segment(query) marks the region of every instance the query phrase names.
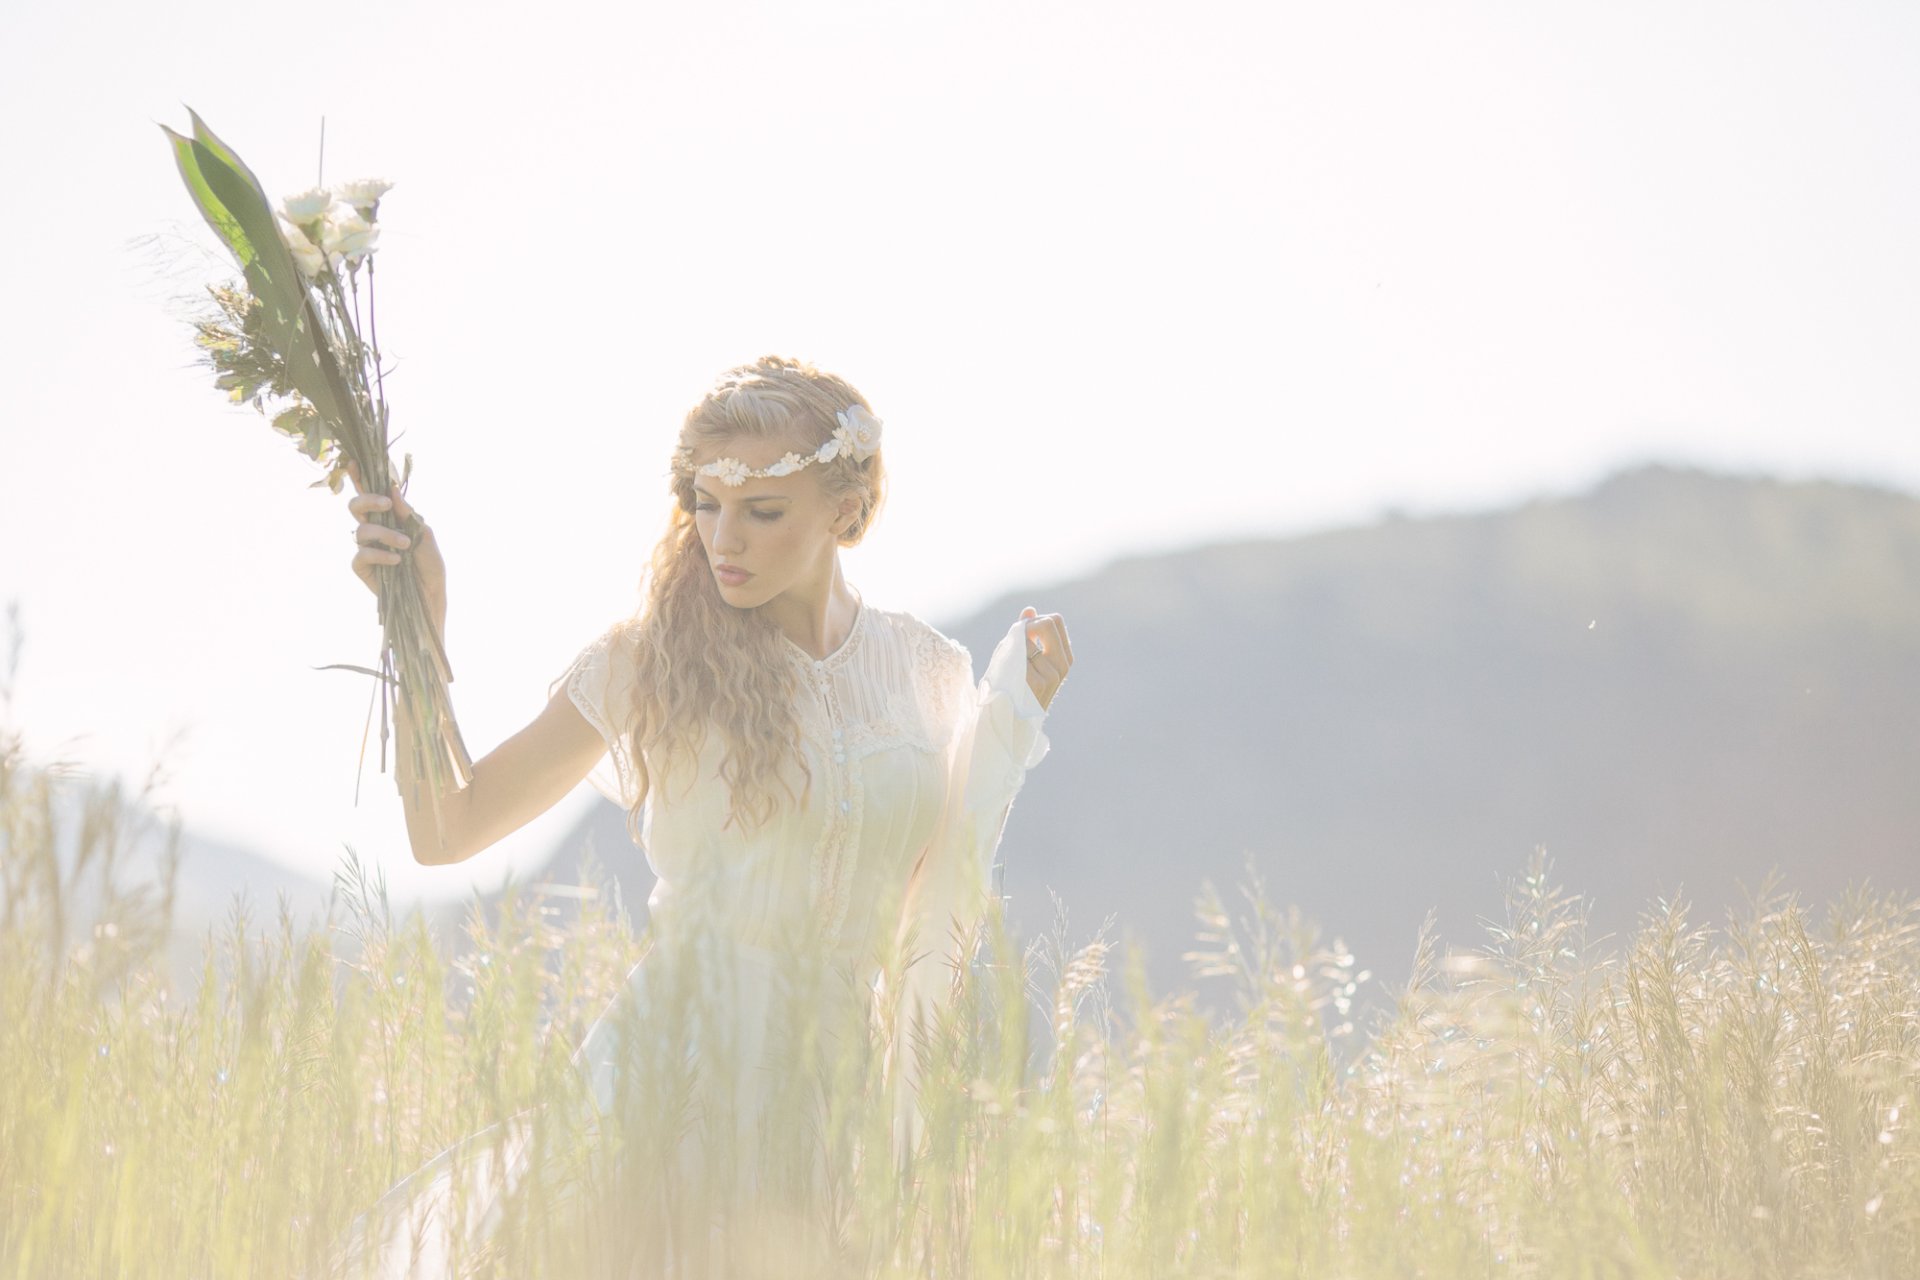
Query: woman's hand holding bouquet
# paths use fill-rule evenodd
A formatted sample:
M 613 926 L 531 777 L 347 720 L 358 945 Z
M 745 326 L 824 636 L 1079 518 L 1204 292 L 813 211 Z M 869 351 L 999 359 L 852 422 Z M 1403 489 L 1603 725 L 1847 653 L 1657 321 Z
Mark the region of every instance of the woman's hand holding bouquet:
M 386 495 L 368 492 L 360 479 L 356 465 L 349 461 L 345 469 L 357 493 L 348 502 L 348 511 L 356 517 L 355 541 L 359 545 L 351 563 L 355 575 L 378 597 L 381 587 L 375 565 L 398 565 L 410 554 L 431 620 L 444 644 L 447 603 L 445 562 L 433 532 L 395 484 Z M 400 522 L 398 527 L 375 521 L 376 513 L 389 514 Z

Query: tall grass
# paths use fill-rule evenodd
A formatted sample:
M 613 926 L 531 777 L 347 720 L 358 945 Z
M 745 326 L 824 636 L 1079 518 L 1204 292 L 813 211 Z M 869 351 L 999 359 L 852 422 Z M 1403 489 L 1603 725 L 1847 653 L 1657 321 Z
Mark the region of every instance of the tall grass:
M 56 797 L 80 780 L 32 763 L 10 732 L 0 747 L 0 1272 L 21 1277 L 325 1275 L 351 1223 L 402 1177 L 478 1131 L 540 1143 L 539 1172 L 501 1200 L 502 1225 L 464 1265 L 475 1274 L 988 1277 L 1284 1276 L 1911 1277 L 1919 1273 L 1920 902 L 1855 891 L 1815 918 L 1773 881 L 1719 929 L 1696 924 L 1685 901 L 1658 902 L 1618 949 L 1590 947 L 1580 900 L 1553 884 L 1540 854 L 1513 881 L 1484 947 L 1444 954 L 1423 928 L 1413 979 L 1370 1019 L 1358 1013 L 1370 973 L 1250 882 L 1235 905 L 1202 887 L 1194 974 L 1228 984 L 1231 1015 L 1203 1014 L 1195 990 L 1153 998 L 1137 951 L 1055 930 L 1022 946 L 993 917 L 947 1020 L 926 1037 L 925 1144 L 896 1163 L 882 1053 L 887 1008 L 868 1036 L 797 1022 L 764 1145 L 750 1150 L 755 1199 L 734 1202 L 720 1138 L 729 1116 L 682 1051 L 700 1035 L 709 972 L 656 957 L 700 954 L 637 933 L 600 892 L 567 917 L 537 893 L 472 907 L 460 946 L 440 947 L 417 912 L 396 921 L 379 879 L 348 856 L 324 920 L 261 919 L 241 900 L 207 943 L 194 989 L 172 990 L 159 963 L 176 866 L 165 856 L 146 885 L 124 885 L 132 807 L 117 784 L 85 788 L 78 821 L 61 825 Z M 591 1111 L 573 1049 L 647 948 L 654 998 L 610 1114 Z M 832 975 L 796 962 L 783 1010 L 823 1006 Z

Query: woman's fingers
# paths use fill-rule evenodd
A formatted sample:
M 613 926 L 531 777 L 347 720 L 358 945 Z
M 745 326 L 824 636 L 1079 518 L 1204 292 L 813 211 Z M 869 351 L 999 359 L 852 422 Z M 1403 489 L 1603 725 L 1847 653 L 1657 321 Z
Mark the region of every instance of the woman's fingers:
M 1043 654 L 1058 654 L 1065 665 L 1072 665 L 1072 653 L 1063 618 L 1058 614 L 1039 615 L 1031 605 L 1022 610 L 1022 618 L 1029 623 L 1026 629 L 1030 653 L 1037 646 Z
M 382 495 L 362 493 L 349 500 L 349 509 L 359 520 L 352 532 L 357 546 L 351 564 L 354 574 L 378 594 L 379 585 L 374 566 L 396 565 L 402 562 L 402 553 L 411 547 L 413 540 L 403 531 L 375 521 L 372 516 L 390 511 L 393 505 L 390 499 Z
M 392 510 L 397 519 L 405 520 L 414 515 L 414 509 L 407 500 L 397 484 L 392 485 L 388 494 L 369 494 L 366 490 L 356 464 L 351 460 L 345 460 L 343 466 L 356 491 L 356 496 L 348 501 L 349 509 L 353 514 L 363 516 L 370 510 Z
M 1073 659 L 1063 620 L 1059 614 L 1040 615 L 1034 607 L 1028 605 L 1021 614 L 1027 646 L 1027 661 L 1030 683 L 1043 706 L 1049 706 L 1053 696 L 1064 681 Z
M 404 549 L 416 536 L 424 542 L 431 532 L 396 486 L 386 495 L 361 492 L 348 500 L 348 511 L 358 519 L 355 536 L 357 542 L 381 541 Z M 393 525 L 381 523 L 375 519 L 377 514 L 391 514 Z M 410 522 L 414 525 L 413 536 L 401 532 Z
M 406 529 L 411 531 L 407 536 L 425 542 L 431 537 L 431 529 L 403 499 L 398 501 L 382 495 L 366 494 L 349 499 L 348 510 L 359 519 L 355 534 L 356 540 L 365 542 L 370 537 L 391 541 L 386 535 Z M 378 523 L 374 517 L 379 514 L 391 514 L 394 518 L 394 525 Z M 394 545 L 407 545 L 403 542 Z
M 361 573 L 361 569 L 369 569 L 377 565 L 396 565 L 402 562 L 402 555 L 398 552 L 381 547 L 363 546 L 356 552 L 352 562 L 355 571 L 368 578 L 371 574 Z
M 364 521 L 355 528 L 355 541 L 364 547 L 370 547 L 379 544 L 403 550 L 411 546 L 413 539 L 403 531 L 384 525 L 368 521 Z
M 348 510 L 357 520 L 353 533 L 357 547 L 350 565 L 355 573 L 376 595 L 381 589 L 377 566 L 397 566 L 414 554 L 430 599 L 444 591 L 444 566 L 431 531 L 395 483 L 386 494 L 366 492 L 358 467 L 350 461 L 343 464 L 357 491 L 348 501 Z

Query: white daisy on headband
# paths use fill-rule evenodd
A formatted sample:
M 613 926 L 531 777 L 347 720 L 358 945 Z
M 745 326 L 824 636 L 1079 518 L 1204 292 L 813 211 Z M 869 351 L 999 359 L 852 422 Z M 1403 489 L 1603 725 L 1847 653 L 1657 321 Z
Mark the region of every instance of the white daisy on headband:
M 790 452 L 766 468 L 753 469 L 737 458 L 723 457 L 704 464 L 695 470 L 695 474 L 716 477 L 729 486 L 737 487 L 750 478 L 778 477 L 792 474 L 815 462 L 828 462 L 844 451 L 857 460 L 863 460 L 877 451 L 881 442 L 883 423 L 863 406 L 855 404 L 836 412 L 838 427 L 809 457 Z M 687 445 L 675 450 L 675 468 L 690 468 L 692 451 Z

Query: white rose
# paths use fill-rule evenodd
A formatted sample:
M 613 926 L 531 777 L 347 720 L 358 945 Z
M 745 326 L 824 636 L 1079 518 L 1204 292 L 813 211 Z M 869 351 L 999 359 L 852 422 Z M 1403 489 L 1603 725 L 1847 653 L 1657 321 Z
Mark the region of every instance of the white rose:
M 275 220 L 284 243 L 293 256 L 300 271 L 309 280 L 317 278 L 326 267 L 326 259 L 320 248 L 316 246 L 300 228 L 282 216 Z
M 390 181 L 369 178 L 343 183 L 336 189 L 339 198 L 359 211 L 364 218 L 372 219 L 379 200 L 394 185 Z
M 320 219 L 332 204 L 333 198 L 326 188 L 315 188 L 287 197 L 283 201 L 283 208 L 288 219 L 296 225 L 304 225 Z
M 876 450 L 880 441 L 882 422 L 857 403 L 837 413 L 847 448 L 862 457 L 868 456 Z
M 322 244 L 330 258 L 342 259 L 355 266 L 375 249 L 379 230 L 352 210 L 335 207 L 329 214 L 322 228 Z

